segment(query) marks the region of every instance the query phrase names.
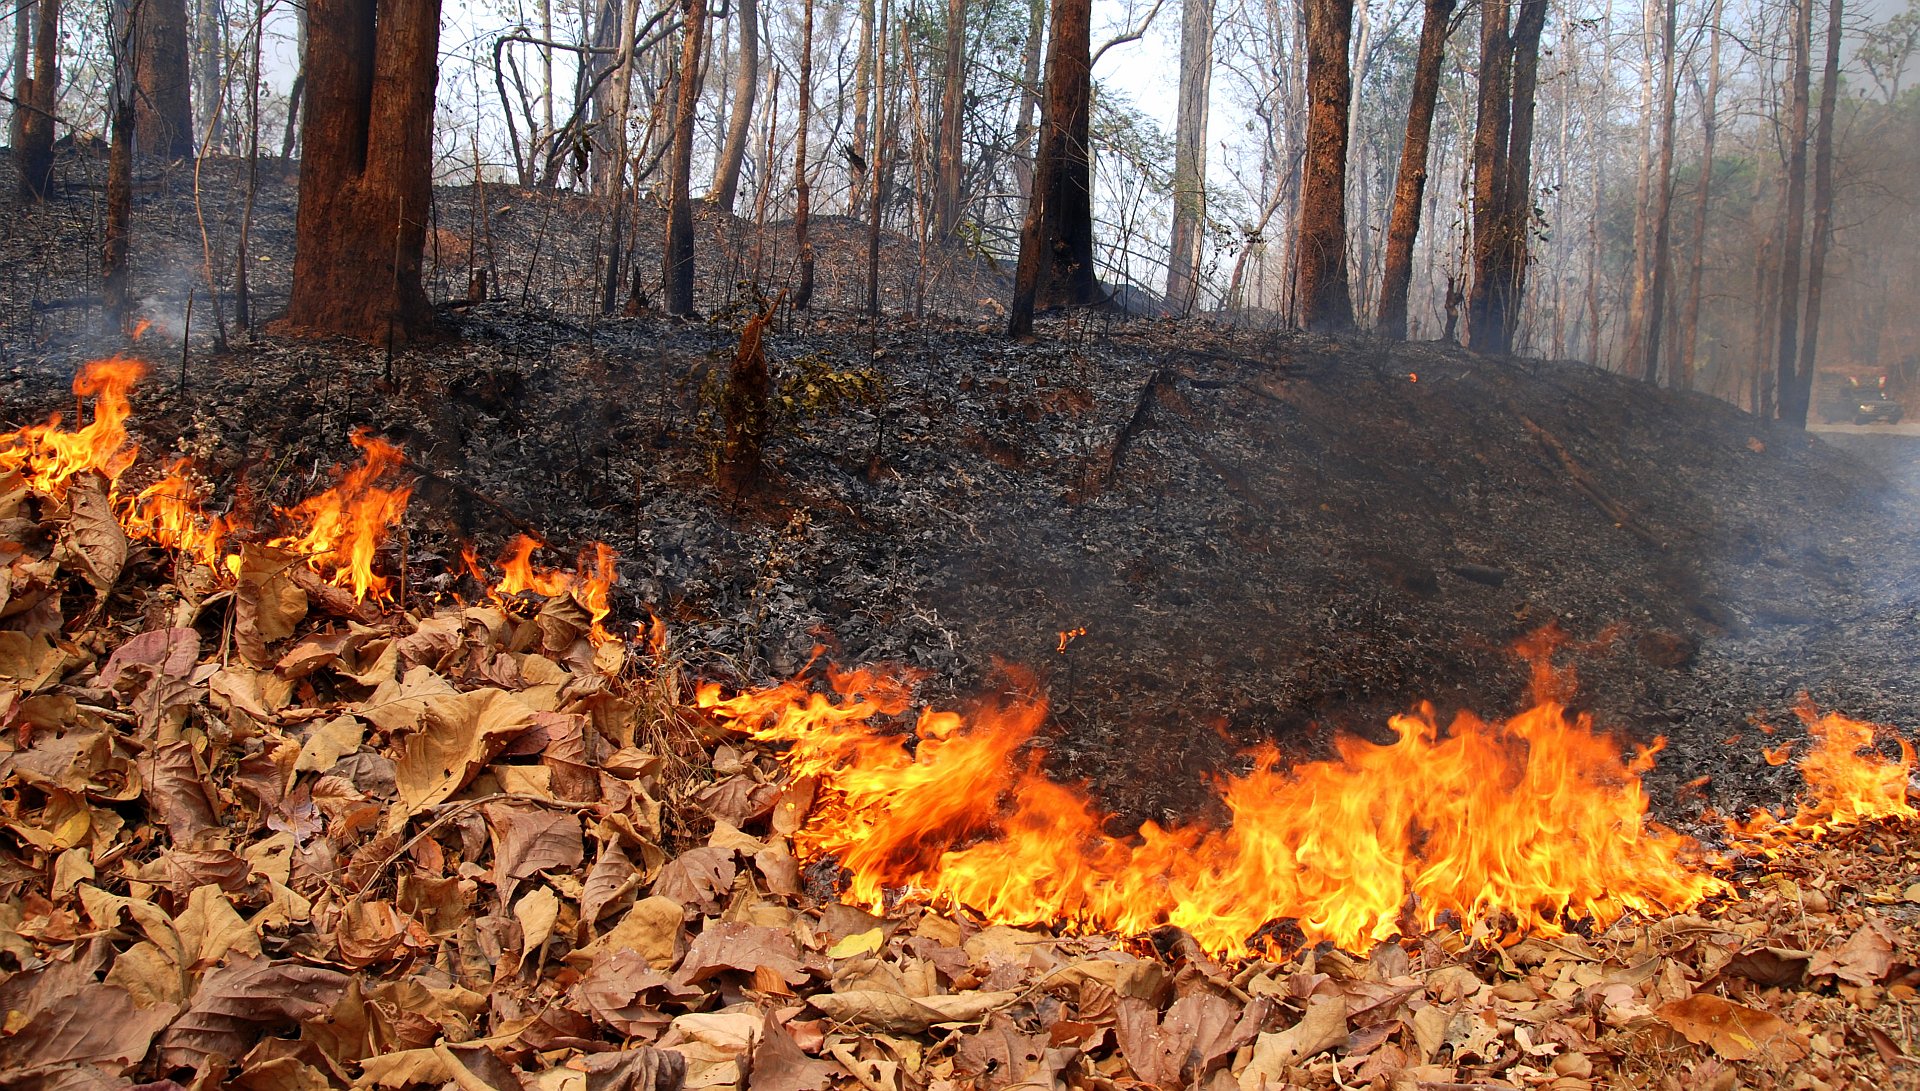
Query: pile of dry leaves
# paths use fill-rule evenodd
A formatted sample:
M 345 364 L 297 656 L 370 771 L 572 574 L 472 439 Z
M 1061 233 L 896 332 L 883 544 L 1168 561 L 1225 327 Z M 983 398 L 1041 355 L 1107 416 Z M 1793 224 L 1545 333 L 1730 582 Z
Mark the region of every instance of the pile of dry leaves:
M 588 609 L 568 596 L 373 616 L 318 581 L 294 555 L 247 545 L 233 583 L 125 539 L 96 480 L 81 475 L 58 501 L 0 477 L 0 1087 L 22 1089 L 147 1087 L 561 1089 L 612 1091 L 724 1086 L 774 1091 L 1037 1087 L 1359 1088 L 1824 1087 L 1911 1082 L 1919 855 L 1907 828 L 1872 827 L 1736 873 L 1743 896 L 1692 915 L 1488 947 L 1443 931 L 1379 947 L 1364 959 L 1332 949 L 1224 966 L 1172 931 L 1134 940 L 1017 930 L 917 904 L 882 918 L 831 902 L 831 869 L 803 868 L 789 845 L 810 804 L 806 785 L 785 783 L 778 757 L 730 740 L 692 711 L 665 645 L 592 644 Z

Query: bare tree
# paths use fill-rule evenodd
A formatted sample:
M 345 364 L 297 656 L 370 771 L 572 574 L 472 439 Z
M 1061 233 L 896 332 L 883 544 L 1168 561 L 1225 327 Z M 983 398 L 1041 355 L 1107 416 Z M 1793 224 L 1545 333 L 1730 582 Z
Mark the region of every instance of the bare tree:
M 795 158 L 795 233 L 799 264 L 799 282 L 793 297 L 793 306 L 800 311 L 810 306 L 814 288 L 814 253 L 809 234 L 811 186 L 808 158 L 808 140 L 811 121 L 814 6 L 813 0 L 802 0 L 802 31 L 799 70 L 798 113 Z
M 1651 213 L 1653 241 L 1651 272 L 1642 341 L 1636 348 L 1640 355 L 1640 378 L 1651 383 L 1658 381 L 1671 261 L 1671 236 L 1676 105 L 1677 92 L 1675 76 L 1676 58 L 1677 0 L 1663 0 L 1660 67 L 1658 159 L 1652 178 L 1655 188 Z
M 1802 415 L 1798 422 L 1802 427 L 1811 401 L 1811 387 L 1815 370 L 1826 282 L 1826 264 L 1832 240 L 1834 129 L 1839 87 L 1839 71 L 1843 32 L 1844 0 L 1829 0 L 1824 62 L 1818 118 L 1814 136 L 1814 169 L 1804 331 L 1796 375 L 1795 403 Z
M 288 323 L 374 342 L 407 340 L 426 332 L 433 314 L 420 279 L 431 191 L 432 131 L 440 8 L 439 0 L 308 0 L 307 106 L 303 132 L 293 280 Z
M 21 200 L 31 202 L 44 201 L 51 192 L 55 114 L 59 74 L 57 63 L 61 0 L 36 0 L 37 14 L 32 46 L 33 78 L 18 91 L 15 107 L 21 134 L 14 144 Z
M 195 10 L 193 99 L 197 109 L 195 132 L 201 135 L 208 149 L 218 148 L 223 142 L 220 105 L 224 55 L 225 12 L 222 0 L 197 0 Z
M 1724 0 L 1714 0 L 1710 16 L 1708 75 L 1701 105 L 1703 137 L 1699 177 L 1695 193 L 1688 279 L 1681 317 L 1678 359 L 1670 377 L 1670 384 L 1677 389 L 1692 389 L 1694 385 L 1700 310 L 1704 278 L 1707 226 L 1713 188 L 1718 121 L 1717 110 L 1722 67 L 1721 24 Z
M 668 213 L 663 259 L 663 304 L 669 315 L 686 316 L 694 314 L 695 254 L 690 182 L 694 122 L 700 91 L 700 65 L 707 12 L 706 0 L 683 0 L 683 44 L 668 169 Z
M 1528 232 L 1532 217 L 1531 150 L 1538 49 L 1546 18 L 1546 0 L 1521 0 L 1518 19 L 1510 26 L 1509 0 L 1484 0 L 1482 7 L 1481 63 L 1477 91 L 1479 99 L 1473 145 L 1473 277 L 1468 299 L 1469 347 L 1478 352 L 1502 356 L 1512 350 L 1513 331 L 1524 285 Z
M 759 80 L 759 23 L 758 0 L 733 0 L 734 15 L 738 22 L 738 64 L 735 74 L 733 111 L 725 143 L 716 162 L 715 176 L 707 198 L 711 206 L 727 214 L 733 211 L 750 131 Z
M 1802 249 L 1804 240 L 1810 83 L 1811 19 L 1814 0 L 1796 0 L 1792 34 L 1785 192 L 1782 210 L 1777 341 L 1776 346 L 1777 394 L 1780 420 L 1805 427 L 1810 401 L 1803 395 L 1798 372 L 1799 327 Z
M 1353 318 L 1348 283 L 1346 245 L 1346 176 L 1351 88 L 1350 51 L 1354 0 L 1306 0 L 1308 119 L 1306 156 L 1297 239 L 1295 291 L 1300 319 L 1309 331 L 1338 332 L 1352 328 Z
M 942 243 L 950 238 L 960 221 L 962 209 L 963 149 L 962 130 L 966 65 L 966 0 L 948 0 L 945 49 L 937 142 L 937 166 L 935 184 L 935 231 Z
M 1408 328 L 1408 302 L 1415 246 L 1420 226 L 1421 208 L 1427 179 L 1429 150 L 1447 37 L 1456 0 L 1424 0 L 1420 40 L 1417 48 L 1406 132 L 1390 218 L 1375 331 L 1394 340 L 1405 340 Z
M 1099 296 L 1093 256 L 1089 143 L 1091 83 L 1091 0 L 1052 0 L 1045 101 L 1033 188 L 1022 232 L 1008 331 L 1013 338 L 1030 336 L 1036 306 L 1093 304 Z
M 1201 257 L 1206 213 L 1206 155 L 1210 82 L 1213 59 L 1214 14 L 1212 0 L 1185 0 L 1182 12 L 1172 216 L 1166 302 L 1176 313 L 1189 314 L 1198 302 Z

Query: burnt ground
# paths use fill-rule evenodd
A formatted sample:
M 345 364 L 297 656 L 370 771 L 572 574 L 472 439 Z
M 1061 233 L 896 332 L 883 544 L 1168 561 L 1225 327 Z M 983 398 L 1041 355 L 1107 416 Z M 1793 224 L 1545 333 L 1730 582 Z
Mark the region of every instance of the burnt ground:
M 1653 783 L 1664 815 L 1683 822 L 1705 803 L 1736 809 L 1789 797 L 1792 771 L 1765 765 L 1759 749 L 1801 733 L 1789 712 L 1797 696 L 1911 731 L 1920 703 L 1910 656 L 1919 597 L 1907 452 L 1845 450 L 1698 396 L 1669 394 L 1576 364 L 1483 359 L 1448 346 L 1333 342 L 1294 333 L 1099 317 L 1053 319 L 1033 346 L 995 337 L 997 273 L 958 254 L 925 279 L 928 311 L 965 317 L 912 320 L 916 247 L 896 238 L 885 257 L 892 314 L 874 330 L 846 310 L 859 295 L 859 224 L 822 224 L 823 312 L 778 317 L 767 346 L 787 401 L 761 488 L 735 497 L 714 487 L 711 378 L 724 370 L 746 310 L 742 270 L 781 268 L 772 228 L 753 262 L 751 231 L 710 222 L 701 301 L 716 317 L 698 324 L 593 313 L 594 207 L 581 199 L 488 186 L 494 300 L 444 308 L 445 339 L 399 351 L 263 335 L 212 354 L 198 312 L 186 390 L 175 390 L 179 303 L 201 245 L 185 170 L 143 169 L 135 271 L 164 330 L 137 350 L 156 362 L 132 421 L 148 452 L 192 451 L 224 494 L 281 502 L 318 486 L 358 425 L 386 434 L 447 483 L 424 481 L 409 515 L 407 569 L 414 588 L 465 593 L 452 561 L 467 538 L 489 553 L 524 521 L 563 550 L 600 538 L 621 551 L 620 617 L 659 610 L 698 672 L 743 683 L 792 673 L 821 642 L 844 664 L 890 659 L 927 669 L 936 700 L 1008 685 L 1006 664 L 1034 672 L 1057 708 L 1050 762 L 1130 819 L 1191 810 L 1204 777 L 1263 739 L 1301 756 L 1322 756 L 1340 731 L 1384 738 L 1386 717 L 1419 701 L 1502 714 L 1523 704 L 1527 675 L 1509 645 L 1551 621 L 1580 639 L 1578 704 L 1637 739 L 1670 739 Z M 0 428 L 72 403 L 64 387 L 78 362 L 112 348 L 90 305 L 97 200 L 79 163 L 66 198 L 17 216 L 0 246 L 12 283 L 0 308 Z M 257 206 L 256 277 L 268 312 L 290 266 L 291 181 L 273 171 Z M 233 164 L 209 163 L 201 187 L 217 236 L 237 213 Z M 441 191 L 440 221 L 474 224 L 472 191 Z M 466 292 L 460 262 L 442 261 L 435 298 Z M 1061 652 L 1061 630 L 1087 630 Z

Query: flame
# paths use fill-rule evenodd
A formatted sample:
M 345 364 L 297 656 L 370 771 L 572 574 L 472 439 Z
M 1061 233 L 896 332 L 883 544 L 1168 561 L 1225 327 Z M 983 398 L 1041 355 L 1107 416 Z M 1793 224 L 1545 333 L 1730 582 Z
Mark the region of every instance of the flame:
M 404 454 L 398 447 L 362 429 L 354 432 L 349 440 L 363 452 L 363 461 L 345 471 L 335 486 L 279 513 L 304 530 L 300 533 L 275 539 L 270 543 L 306 555 L 312 568 L 328 577 L 335 585 L 350 589 L 357 601 L 390 599 L 390 580 L 373 572 L 373 561 L 389 530 L 402 521 L 411 493 L 410 485 L 387 488 L 375 483 L 386 473 L 404 464 Z
M 190 478 L 191 460 L 181 459 L 171 464 L 162 478 L 121 505 L 121 521 L 130 537 L 148 540 L 188 555 L 196 562 L 218 571 L 222 570 L 226 541 L 237 527 L 229 516 L 208 516 L 203 490 Z
M 1800 808 L 1793 823 L 1803 828 L 1829 828 L 1885 818 L 1915 818 L 1916 810 L 1907 800 L 1907 790 L 1916 759 L 1914 747 L 1904 738 L 1896 738 L 1902 755 L 1898 761 L 1888 760 L 1873 749 L 1877 725 L 1831 713 L 1820 715 L 1806 698 L 1796 711 L 1818 743 L 1798 765 L 1813 798 Z
M 28 426 L 0 436 L 0 473 L 22 470 L 29 486 L 46 495 L 61 495 L 70 477 L 85 471 L 99 472 L 112 483 L 133 464 L 139 449 L 130 445 L 125 423 L 132 412 L 128 392 L 146 372 L 146 364 L 130 358 L 116 357 L 88 363 L 76 376 L 71 387 L 77 398 L 94 398 L 93 421 L 73 432 L 61 429 L 62 415 L 52 414 L 45 424 Z
M 803 859 L 835 858 L 848 875 L 847 898 L 878 910 L 898 895 L 958 902 L 1008 924 L 1056 923 L 1139 935 L 1165 923 L 1182 927 L 1211 952 L 1244 955 L 1267 923 L 1291 918 L 1309 942 L 1328 940 L 1358 951 L 1409 929 L 1454 920 L 1481 936 L 1524 930 L 1554 935 L 1581 918 L 1605 925 L 1626 912 L 1689 908 L 1727 886 L 1702 870 L 1694 843 L 1649 821 L 1640 775 L 1651 763 L 1651 750 L 1625 761 L 1615 742 L 1550 698 L 1505 723 L 1462 713 L 1443 734 L 1430 706 L 1391 722 L 1399 738 L 1386 746 L 1345 739 L 1338 760 L 1287 766 L 1272 746 L 1255 753 L 1251 770 L 1216 785 L 1232 821 L 1225 827 L 1143 825 L 1130 837 L 1114 837 L 1082 791 L 1047 779 L 1033 741 L 1046 707 L 1030 694 L 971 713 L 922 712 L 911 737 L 889 732 L 884 721 L 906 710 L 906 681 L 869 671 L 830 674 L 831 697 L 797 681 L 725 700 L 716 686 L 702 688 L 700 704 L 764 741 L 783 742 L 791 775 L 816 778 L 821 788 L 813 818 L 795 838 Z
M 590 614 L 593 624 L 588 638 L 596 645 L 614 639 L 603 623 L 611 612 L 611 587 L 617 579 L 616 565 L 618 553 L 604 543 L 595 542 L 581 552 L 573 571 L 541 568 L 532 562 L 532 554 L 545 544 L 528 535 L 520 534 L 512 540 L 499 562 L 504 575 L 489 591 L 495 601 L 528 592 L 547 598 L 570 595 Z M 484 585 L 487 579 L 471 549 L 463 554 L 468 570 Z

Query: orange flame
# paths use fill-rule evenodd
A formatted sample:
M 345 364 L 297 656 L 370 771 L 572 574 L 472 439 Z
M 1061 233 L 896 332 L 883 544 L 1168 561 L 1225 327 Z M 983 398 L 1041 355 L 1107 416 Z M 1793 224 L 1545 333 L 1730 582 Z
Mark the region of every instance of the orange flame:
M 920 716 L 913 743 L 877 722 L 908 707 L 904 681 L 866 671 L 831 675 L 832 697 L 795 682 L 725 700 L 714 685 L 701 689 L 700 704 L 761 739 L 785 743 L 791 775 L 817 777 L 821 788 L 813 818 L 795 839 L 804 858 L 835 857 L 848 874 L 848 899 L 877 910 L 897 895 L 958 901 L 995 920 L 1018 924 L 1053 922 L 1138 935 L 1163 924 L 1179 925 L 1209 950 L 1237 956 L 1251 950 L 1263 925 L 1293 919 L 1307 939 L 1363 950 L 1412 926 L 1429 927 L 1451 917 L 1481 936 L 1517 929 L 1555 934 L 1578 918 L 1605 924 L 1629 912 L 1691 907 L 1726 885 L 1698 869 L 1694 843 L 1647 820 L 1640 775 L 1652 755 L 1625 761 L 1615 743 L 1550 699 L 1504 724 L 1462 713 L 1443 737 L 1430 707 L 1391 721 L 1400 738 L 1387 746 L 1345 739 L 1338 760 L 1284 767 L 1278 750 L 1263 747 L 1247 774 L 1226 778 L 1217 786 L 1233 821 L 1226 829 L 1144 823 L 1131 838 L 1114 837 L 1082 791 L 1047 780 L 1031 742 L 1045 716 L 1044 704 L 1032 697 L 983 708 L 969 717 L 929 710 Z
M 125 422 L 132 412 L 127 394 L 146 371 L 146 364 L 130 358 L 118 357 L 89 363 L 76 375 L 71 388 L 78 398 L 94 397 L 93 421 L 73 432 L 61 429 L 62 415 L 52 414 L 45 424 L 28 426 L 0 436 L 0 473 L 21 470 L 30 486 L 46 495 L 62 494 L 70 477 L 85 471 L 98 472 L 113 482 L 132 465 L 139 451 L 129 444 Z
M 180 459 L 170 465 L 162 478 L 121 505 L 121 521 L 130 537 L 148 540 L 186 554 L 196 562 L 218 571 L 223 567 L 224 544 L 237 526 L 229 516 L 208 516 L 203 492 L 189 476 L 190 460 Z
M 597 541 L 582 551 L 572 572 L 560 569 L 544 569 L 532 563 L 532 554 L 545 544 L 522 533 L 515 537 L 500 560 L 503 575 L 489 593 L 497 600 L 528 592 L 549 598 L 570 594 L 592 617 L 590 639 L 595 645 L 614 639 L 603 623 L 611 611 L 611 587 L 617 579 L 615 567 L 618 555 L 612 548 Z M 469 571 L 484 584 L 487 579 L 469 549 L 464 555 Z
M 410 485 L 388 488 L 375 484 L 384 474 L 403 465 L 404 455 L 401 449 L 363 429 L 354 431 L 350 441 L 363 452 L 363 462 L 346 470 L 336 485 L 280 513 L 305 530 L 300 533 L 276 539 L 271 543 L 308 556 L 310 566 L 328 577 L 334 584 L 350 589 L 358 601 L 390 599 L 390 580 L 373 572 L 373 561 L 389 530 L 401 522 L 411 495 Z

